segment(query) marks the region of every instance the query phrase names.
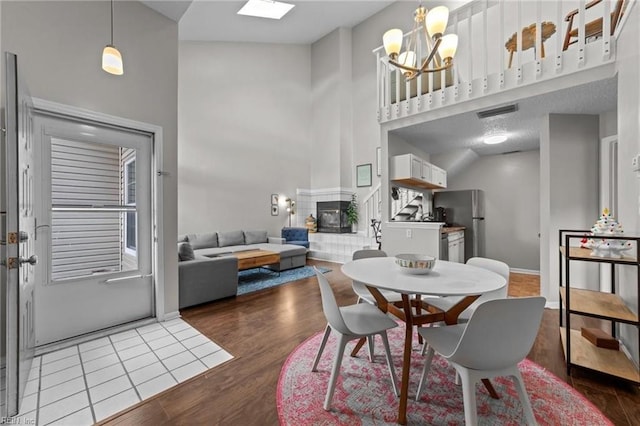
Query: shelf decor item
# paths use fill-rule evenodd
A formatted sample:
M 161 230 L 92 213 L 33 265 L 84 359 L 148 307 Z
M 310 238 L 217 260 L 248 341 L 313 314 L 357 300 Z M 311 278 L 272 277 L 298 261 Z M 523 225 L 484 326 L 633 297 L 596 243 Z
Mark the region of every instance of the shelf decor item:
M 592 249 L 591 256 L 598 257 L 622 258 L 622 253 L 632 248 L 632 242 L 620 239 L 595 238 L 586 238 L 581 241 L 581 247 Z M 624 233 L 622 225 L 611 216 L 608 208 L 604 208 L 601 216 L 591 229 L 591 235 L 595 237 L 600 237 L 613 236 L 620 237 Z

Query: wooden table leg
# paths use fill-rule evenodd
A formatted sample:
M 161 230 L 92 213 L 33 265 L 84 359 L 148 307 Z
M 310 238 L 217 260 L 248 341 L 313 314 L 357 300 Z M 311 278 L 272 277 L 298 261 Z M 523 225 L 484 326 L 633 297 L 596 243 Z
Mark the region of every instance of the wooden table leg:
M 482 382 L 492 398 L 495 399 L 500 399 L 499 395 L 498 394 L 489 379 L 482 379 Z
M 405 294 L 402 294 L 403 305 L 405 313 L 405 341 L 403 359 L 401 386 L 399 408 L 397 423 L 403 425 L 407 423 L 406 413 L 408 398 L 408 393 L 410 370 L 412 346 L 413 324 L 413 316 L 409 296 Z
M 359 350 L 363 347 L 366 342 L 366 338 L 361 338 L 356 345 L 352 351 L 350 355 L 352 356 L 350 357 L 356 357 Z

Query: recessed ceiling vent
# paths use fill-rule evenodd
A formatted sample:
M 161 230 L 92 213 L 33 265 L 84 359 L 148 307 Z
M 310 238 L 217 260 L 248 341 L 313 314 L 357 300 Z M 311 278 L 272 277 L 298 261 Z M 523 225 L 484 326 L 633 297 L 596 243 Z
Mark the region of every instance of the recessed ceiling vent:
M 477 115 L 479 119 L 483 119 L 496 116 L 510 113 L 515 112 L 519 109 L 517 104 L 510 104 L 512 105 L 507 105 L 488 110 L 478 112 Z

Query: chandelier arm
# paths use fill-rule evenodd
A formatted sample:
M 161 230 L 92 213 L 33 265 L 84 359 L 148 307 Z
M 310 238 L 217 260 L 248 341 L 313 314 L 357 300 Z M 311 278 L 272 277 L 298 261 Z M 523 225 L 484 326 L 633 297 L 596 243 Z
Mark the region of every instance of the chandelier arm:
M 421 71 L 426 71 L 428 66 L 434 58 L 437 52 L 437 50 L 441 42 L 441 38 L 437 38 L 433 47 L 429 55 L 422 64 L 420 68 Z M 439 67 L 440 63 L 437 63 L 435 67 Z
M 393 65 L 404 70 L 412 72 L 418 72 L 421 70 L 419 68 L 404 65 L 394 60 L 390 59 L 389 58 L 388 62 Z

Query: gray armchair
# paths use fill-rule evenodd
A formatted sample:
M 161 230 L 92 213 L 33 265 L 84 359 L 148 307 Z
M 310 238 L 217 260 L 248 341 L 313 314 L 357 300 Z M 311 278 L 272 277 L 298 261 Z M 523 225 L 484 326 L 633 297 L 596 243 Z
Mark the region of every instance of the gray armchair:
M 179 273 L 179 309 L 195 305 L 204 303 L 227 297 L 233 296 L 237 295 L 238 279 L 237 258 L 233 256 L 223 256 L 210 258 L 196 255 L 196 259 L 181 261 L 178 263 Z

